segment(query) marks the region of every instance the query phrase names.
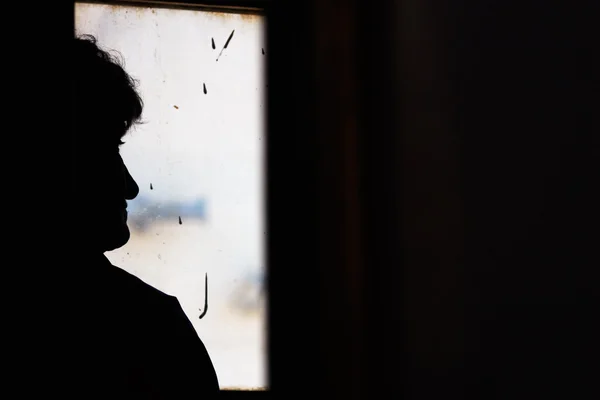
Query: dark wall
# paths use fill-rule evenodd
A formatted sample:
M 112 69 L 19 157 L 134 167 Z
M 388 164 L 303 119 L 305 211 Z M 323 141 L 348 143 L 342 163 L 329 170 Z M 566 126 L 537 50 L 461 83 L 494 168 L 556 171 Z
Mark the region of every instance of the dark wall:
M 591 91 L 594 72 L 591 25 L 593 10 L 588 3 L 523 2 L 519 4 L 500 2 L 465 2 L 458 13 L 453 82 L 461 101 L 457 114 L 464 145 L 463 163 L 468 233 L 468 275 L 472 299 L 472 319 L 476 341 L 472 344 L 476 356 L 477 380 L 488 389 L 512 396 L 522 388 L 582 390 L 575 382 L 591 384 L 589 364 L 596 345 L 592 339 L 593 325 L 589 318 L 599 281 L 597 244 L 598 240 L 598 131 L 593 119 L 593 110 L 598 105 Z
M 340 2 L 318 1 L 283 9 L 269 21 L 270 61 L 270 261 L 274 307 L 272 318 L 274 343 L 286 342 L 292 360 L 313 359 L 313 367 L 299 369 L 337 393 L 349 396 L 379 390 L 419 398 L 456 394 L 478 398 L 511 398 L 530 390 L 578 389 L 574 382 L 585 383 L 589 371 L 582 364 L 593 351 L 591 311 L 598 279 L 597 231 L 598 131 L 594 129 L 591 81 L 594 72 L 591 24 L 592 6 L 586 3 L 479 1 L 439 2 Z M 274 388 L 296 369 L 288 361 L 289 370 L 276 368 L 272 373 Z M 284 365 L 283 353 L 276 353 L 273 365 Z M 281 339 L 299 331 L 302 341 Z

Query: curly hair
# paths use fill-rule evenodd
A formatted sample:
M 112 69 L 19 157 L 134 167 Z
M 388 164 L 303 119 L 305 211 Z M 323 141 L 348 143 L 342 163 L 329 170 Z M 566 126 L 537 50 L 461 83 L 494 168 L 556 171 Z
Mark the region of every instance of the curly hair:
M 74 38 L 74 85 L 73 89 L 74 99 L 75 122 L 77 135 L 85 134 L 85 139 L 107 143 L 106 140 L 119 141 L 133 125 L 141 122 L 141 117 L 143 109 L 143 102 L 137 90 L 138 82 L 125 71 L 122 57 L 116 52 L 109 53 L 98 46 L 96 37 L 90 35 L 83 35 Z

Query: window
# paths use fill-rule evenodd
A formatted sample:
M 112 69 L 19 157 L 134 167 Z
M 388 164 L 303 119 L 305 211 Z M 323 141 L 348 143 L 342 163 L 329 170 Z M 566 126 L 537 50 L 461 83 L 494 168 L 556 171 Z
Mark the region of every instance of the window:
M 77 34 L 94 34 L 101 46 L 119 51 L 124 61 L 126 70 L 139 81 L 139 88 L 145 104 L 144 123 L 125 136 L 121 153 L 131 173 L 140 187 L 139 197 L 129 202 L 131 239 L 125 247 L 106 254 L 111 262 L 161 290 L 177 297 L 211 355 L 222 388 L 262 388 L 266 387 L 266 309 L 264 245 L 265 241 L 263 189 L 263 122 L 265 86 L 263 71 L 266 50 L 263 39 L 264 16 L 256 14 L 240 14 L 175 8 L 77 3 L 75 13 Z M 202 318 L 198 318 L 204 309 L 205 273 L 208 277 L 208 313 Z

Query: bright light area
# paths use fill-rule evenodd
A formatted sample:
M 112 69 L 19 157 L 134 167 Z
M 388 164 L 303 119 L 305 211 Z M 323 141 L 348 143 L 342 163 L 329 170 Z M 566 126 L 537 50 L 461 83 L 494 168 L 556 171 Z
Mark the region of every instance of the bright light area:
M 94 34 L 102 47 L 117 50 L 125 61 L 125 70 L 140 82 L 140 89 L 145 105 L 143 118 L 146 123 L 132 130 L 124 139 L 121 153 L 131 173 L 141 187 L 139 197 L 129 202 L 131 241 L 122 248 L 106 254 L 111 262 L 161 290 L 177 297 L 211 356 L 222 388 L 234 387 L 246 389 L 267 386 L 265 320 L 266 314 L 263 189 L 263 121 L 265 86 L 263 68 L 265 57 L 262 16 L 158 8 L 114 6 L 78 3 L 76 7 L 76 29 L 78 34 Z M 205 317 L 198 319 L 204 306 L 204 273 L 208 274 L 209 308 Z

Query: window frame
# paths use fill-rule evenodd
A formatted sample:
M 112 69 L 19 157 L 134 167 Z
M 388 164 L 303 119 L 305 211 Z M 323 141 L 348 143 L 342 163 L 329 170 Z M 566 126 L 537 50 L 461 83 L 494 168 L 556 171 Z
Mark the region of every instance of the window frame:
M 265 8 L 269 5 L 270 1 L 266 0 L 206 1 L 179 1 L 165 0 L 161 1 L 151 0 L 74 0 L 73 5 L 80 3 L 116 6 L 147 7 L 169 9 L 189 10 L 238 14 L 265 15 Z M 269 391 L 269 384 L 265 387 L 261 387 L 245 389 L 239 388 L 226 388 L 220 389 L 221 392 L 232 393 L 244 393 L 248 392 L 257 393 L 265 393 Z M 267 353 L 264 358 L 269 358 Z M 268 265 L 265 266 L 268 272 Z
M 75 0 L 74 3 L 83 3 L 100 4 L 116 6 L 148 7 L 157 8 L 180 9 L 207 11 L 214 11 L 226 13 L 247 14 L 256 14 L 263 15 L 267 6 L 270 2 L 266 0 L 253 0 L 243 1 L 245 0 L 230 1 L 226 0 L 222 1 L 192 1 L 154 0 L 92 0 L 86 1 Z

